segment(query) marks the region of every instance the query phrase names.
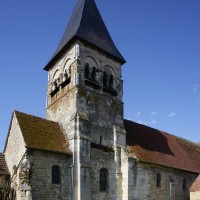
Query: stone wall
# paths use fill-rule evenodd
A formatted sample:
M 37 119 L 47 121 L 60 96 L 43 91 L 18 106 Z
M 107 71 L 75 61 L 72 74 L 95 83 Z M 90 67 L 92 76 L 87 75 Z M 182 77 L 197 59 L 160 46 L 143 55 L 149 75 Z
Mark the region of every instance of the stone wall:
M 121 111 L 120 123 L 116 120 L 120 120 L 116 116 L 115 112 L 115 108 L 117 105 L 120 109 L 117 111 L 122 110 L 122 105 L 119 103 L 113 100 L 113 98 L 109 96 L 103 96 L 96 93 L 95 92 L 87 91 L 84 89 L 79 89 L 78 100 L 79 104 L 77 105 L 79 112 L 85 113 L 87 116 L 89 120 L 90 124 L 90 132 L 91 142 L 98 144 L 102 143 L 101 144 L 105 146 L 112 146 L 114 141 L 113 129 L 113 125 L 118 124 L 123 127 L 122 119 L 123 113 L 123 111 Z
M 35 200 L 60 200 L 58 199 L 67 200 L 71 200 L 72 198 L 72 171 L 71 173 L 72 158 L 67 155 L 35 150 L 31 152 L 29 156 L 33 161 L 32 167 L 31 171 L 32 171 L 30 184 L 32 189 L 32 199 Z M 52 184 L 52 166 L 57 164 L 60 168 L 60 174 L 61 180 L 60 184 Z
M 129 158 L 129 174 L 128 178 L 129 192 L 128 200 L 156 200 L 160 199 L 165 200 L 189 200 L 189 188 L 196 178 L 197 174 L 190 173 L 185 171 L 169 168 L 159 166 L 151 164 L 144 163 L 138 162 L 133 158 Z M 157 175 L 159 172 L 161 179 L 159 187 L 157 184 Z M 183 182 L 184 178 L 186 181 L 186 186 L 184 190 Z
M 92 200 L 105 200 L 118 199 L 118 190 L 117 183 L 116 170 L 116 166 L 114 158 L 114 152 L 106 152 L 102 150 L 93 148 L 91 150 L 91 183 L 92 189 L 91 187 L 92 195 Z M 105 192 L 101 192 L 99 186 L 99 176 L 100 170 L 101 168 L 105 168 L 108 170 L 109 176 L 109 183 L 108 190 Z
M 20 187 L 19 181 L 20 183 L 19 176 L 19 170 L 21 162 L 25 159 L 26 150 L 25 146 L 25 142 L 24 142 L 21 130 L 16 117 L 14 113 L 13 116 L 11 123 L 10 130 L 9 130 L 7 142 L 5 150 L 5 158 L 8 168 L 10 174 L 11 182 L 11 188 L 13 188 L 16 192 L 16 196 L 17 200 L 21 200 Z
M 16 117 L 14 113 L 11 123 L 11 128 L 9 131 L 9 133 L 5 150 L 5 158 L 9 171 L 11 177 L 12 177 L 15 170 L 13 169 L 16 168 L 20 163 L 20 161 L 25 153 L 26 152 L 25 143 L 23 139 L 23 137 Z
M 200 191 L 196 191 L 198 192 L 190 192 L 190 200 L 200 200 Z

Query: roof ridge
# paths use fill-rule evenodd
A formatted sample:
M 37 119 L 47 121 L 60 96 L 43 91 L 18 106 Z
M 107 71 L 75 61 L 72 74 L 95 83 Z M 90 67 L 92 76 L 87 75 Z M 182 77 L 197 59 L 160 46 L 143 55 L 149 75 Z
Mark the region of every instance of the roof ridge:
M 14 109 L 14 113 L 18 113 L 22 114 L 33 117 L 43 120 L 49 121 L 50 122 L 57 123 L 60 124 L 58 122 L 51 120 L 38 116 L 36 116 L 32 114 L 30 114 L 23 112 L 15 110 Z
M 139 122 L 135 122 L 131 120 L 123 119 L 126 121 L 137 124 L 138 125 L 146 127 L 160 132 L 170 135 L 175 136 L 169 133 L 156 128 L 151 127 L 147 125 L 138 123 Z
M 182 140 L 190 143 L 199 147 L 200 149 L 200 145 L 196 142 L 189 140 L 188 139 L 177 136 L 176 135 L 177 139 L 181 139 Z
M 131 120 L 124 119 L 124 121 L 126 121 L 137 124 L 138 125 L 139 125 L 155 130 L 161 132 L 165 134 L 170 135 L 177 138 L 177 139 L 181 139 L 189 142 L 195 144 L 193 145 L 197 145 L 200 146 L 197 142 L 191 141 L 187 139 L 183 138 L 179 136 L 177 136 L 168 132 L 160 130 L 161 129 L 154 128 L 144 124 L 141 124 L 137 122 L 135 122 Z
M 78 11 L 79 9 L 79 13 L 83 13 L 84 6 L 85 2 L 85 0 L 79 0 L 74 9 L 72 13 L 66 28 L 63 33 L 63 36 L 61 39 L 52 58 L 53 60 L 53 57 L 57 54 L 64 48 L 66 41 L 64 41 L 68 38 L 64 37 L 65 35 L 66 37 L 66 34 L 71 27 L 69 26 L 73 24 L 70 24 L 70 23 L 73 19 L 76 16 L 74 16 L 76 13 L 77 11 L 78 13 L 77 9 Z M 80 15 L 79 18 L 77 16 L 76 19 L 78 21 L 75 21 L 79 24 L 76 28 L 75 32 L 77 35 L 78 31 L 78 28 L 81 24 L 82 19 L 82 15 Z M 74 36 L 72 35 L 67 39 L 71 40 Z M 82 3 L 80 6 L 81 1 Z M 75 25 L 74 26 L 75 28 Z

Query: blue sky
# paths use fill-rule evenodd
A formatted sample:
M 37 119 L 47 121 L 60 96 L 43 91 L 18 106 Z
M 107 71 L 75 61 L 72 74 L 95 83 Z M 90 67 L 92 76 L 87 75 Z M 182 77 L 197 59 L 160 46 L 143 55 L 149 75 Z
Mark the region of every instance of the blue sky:
M 136 122 L 144 124 L 193 141 L 200 141 L 200 28 L 200 0 L 122 0 L 95 0 L 109 31 L 116 45 L 123 55 L 127 62 L 123 67 L 124 93 L 124 114 L 126 119 L 130 119 Z M 18 1 L 12 0 L 0 0 L 0 60 L 1 78 L 0 119 L 0 150 L 2 152 L 8 130 L 13 109 L 39 116 L 44 117 L 46 96 L 47 74 L 43 69 L 53 54 L 63 33 L 76 2 L 75 0 L 36 0 L 32 1 L 22 0 Z

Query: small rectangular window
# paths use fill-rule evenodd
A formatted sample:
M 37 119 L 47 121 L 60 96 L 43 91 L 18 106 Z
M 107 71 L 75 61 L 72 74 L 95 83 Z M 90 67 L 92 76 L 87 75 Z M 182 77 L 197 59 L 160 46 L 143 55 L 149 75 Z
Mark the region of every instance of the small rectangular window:
M 54 165 L 53 167 L 52 165 L 52 184 L 60 184 L 60 169 L 58 165 Z
M 161 174 L 159 173 L 157 173 L 156 178 L 156 185 L 157 187 L 161 187 Z
M 109 182 L 108 174 L 108 170 L 106 168 L 102 168 L 100 171 L 99 183 L 100 191 L 103 192 L 107 192 L 108 190 L 108 180 Z
M 183 187 L 182 188 L 184 192 L 187 188 L 186 179 L 187 178 L 184 178 L 183 181 Z

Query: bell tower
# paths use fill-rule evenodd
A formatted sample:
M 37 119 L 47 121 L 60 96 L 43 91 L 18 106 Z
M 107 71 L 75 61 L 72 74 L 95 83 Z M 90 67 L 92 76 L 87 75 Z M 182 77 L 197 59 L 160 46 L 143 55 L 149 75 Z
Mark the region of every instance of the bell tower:
M 79 0 L 72 14 L 71 18 L 60 42 L 55 53 L 48 63 L 44 68 L 48 73 L 47 105 L 45 118 L 59 122 L 63 130 L 70 142 L 70 148 L 73 153 L 73 186 L 73 199 L 77 200 L 81 199 L 83 200 L 96 199 L 95 195 L 99 195 L 101 200 L 113 197 L 121 199 L 122 188 L 121 155 L 121 150 L 126 144 L 126 134 L 124 129 L 123 108 L 122 96 L 123 92 L 123 82 L 121 79 L 121 67 L 125 60 L 116 47 L 110 36 L 96 5 L 94 0 Z M 108 179 L 104 186 L 99 188 L 99 181 L 100 177 L 99 173 L 103 169 L 107 169 L 109 175 L 113 175 L 112 180 Z

